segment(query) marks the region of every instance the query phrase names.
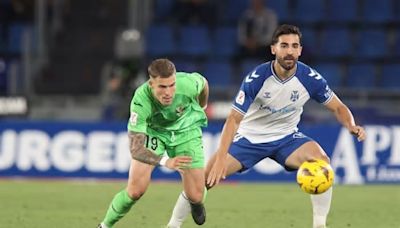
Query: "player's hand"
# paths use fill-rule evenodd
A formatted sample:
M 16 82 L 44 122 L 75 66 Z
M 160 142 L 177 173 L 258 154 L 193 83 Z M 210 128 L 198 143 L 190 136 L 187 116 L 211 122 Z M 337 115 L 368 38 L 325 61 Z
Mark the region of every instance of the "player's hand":
M 215 163 L 213 165 L 209 174 L 207 178 L 207 186 L 211 187 L 218 184 L 219 183 L 221 179 L 225 179 L 227 170 L 226 165 L 227 156 L 226 154 L 220 155 L 218 154 L 216 157 Z
M 175 170 L 183 174 L 184 173 L 184 169 L 190 168 L 192 161 L 192 157 L 188 156 L 177 156 L 173 158 L 169 158 L 166 162 L 165 166 L 168 168 Z
M 351 126 L 349 129 L 350 133 L 355 136 L 357 137 L 357 139 L 359 142 L 364 140 L 366 136 L 365 131 L 366 130 L 362 127 L 357 125 L 355 126 Z

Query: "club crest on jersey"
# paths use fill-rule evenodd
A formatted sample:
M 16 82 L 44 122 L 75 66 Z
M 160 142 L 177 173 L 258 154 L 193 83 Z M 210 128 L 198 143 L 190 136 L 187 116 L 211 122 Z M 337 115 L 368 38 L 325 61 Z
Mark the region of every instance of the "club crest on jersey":
M 137 120 L 138 114 L 134 112 L 131 112 L 129 120 L 132 125 L 135 126 L 137 122 Z
M 235 102 L 241 105 L 243 105 L 245 100 L 245 92 L 241 90 L 240 90 L 237 96 L 235 101 L 237 101 Z
M 182 116 L 183 112 L 184 112 L 185 108 L 184 106 L 180 106 L 176 108 L 176 112 L 177 116 Z
M 299 93 L 296 89 L 296 91 L 292 91 L 291 95 L 290 100 L 293 102 L 297 101 L 299 98 Z

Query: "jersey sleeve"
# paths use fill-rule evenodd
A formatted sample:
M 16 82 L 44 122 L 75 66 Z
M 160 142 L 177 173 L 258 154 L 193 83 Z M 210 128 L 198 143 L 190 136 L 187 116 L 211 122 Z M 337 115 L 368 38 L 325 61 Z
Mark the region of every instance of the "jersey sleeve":
M 151 112 L 151 105 L 150 100 L 146 97 L 142 91 L 138 91 L 134 96 L 132 99 L 130 106 L 130 117 L 128 123 L 128 130 L 131 131 L 135 132 L 139 132 L 147 134 L 147 125 L 148 127 L 147 121 L 150 116 Z
M 316 71 L 310 68 L 311 72 L 311 77 L 313 81 L 313 88 L 311 92 L 310 97 L 316 101 L 322 104 L 326 104 L 327 103 L 332 99 L 334 94 L 332 90 L 330 88 L 326 80 Z
M 205 84 L 205 78 L 200 74 L 196 72 L 192 73 L 191 73 L 189 77 L 191 78 L 195 85 L 195 92 L 194 96 L 196 97 L 203 91 Z
M 236 96 L 232 106 L 237 111 L 244 115 L 247 111 L 248 109 L 255 99 L 264 82 L 266 77 L 265 76 L 266 73 L 265 66 L 262 66 L 262 65 L 257 67 L 247 75 L 244 79 L 242 83 L 239 91 Z

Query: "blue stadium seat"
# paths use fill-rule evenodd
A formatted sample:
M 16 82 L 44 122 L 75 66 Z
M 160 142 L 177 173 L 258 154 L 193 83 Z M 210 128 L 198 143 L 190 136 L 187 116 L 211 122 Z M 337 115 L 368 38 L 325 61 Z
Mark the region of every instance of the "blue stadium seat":
M 365 0 L 363 1 L 362 14 L 362 21 L 365 22 L 383 23 L 395 20 L 394 15 L 394 8 L 393 1 L 391 0 Z
M 398 64 L 385 64 L 384 66 L 383 64 L 382 72 L 381 85 L 383 88 L 390 89 L 394 89 L 399 90 L 400 88 L 400 65 Z
M 363 56 L 361 57 L 374 58 L 378 58 L 383 57 L 388 54 L 388 50 L 387 39 L 386 35 L 383 29 L 367 29 L 359 32 L 358 41 L 356 46 L 357 54 Z
M 400 29 L 397 29 L 395 33 L 395 40 L 393 49 L 391 54 L 397 57 L 399 57 L 400 55 Z
M 166 19 L 167 17 L 172 15 L 172 11 L 175 3 L 177 1 L 173 0 L 155 0 L 154 3 L 154 16 L 155 20 L 160 21 Z
M 8 75 L 8 64 L 5 60 L 0 58 L 0 95 L 6 95 L 7 93 Z
M 209 31 L 207 27 L 203 26 L 185 26 L 180 29 L 179 34 L 179 42 L 178 40 L 179 53 L 184 56 L 193 57 L 202 57 L 207 56 L 210 52 L 211 48 L 211 44 Z
M 278 17 L 278 21 L 286 21 L 290 20 L 289 5 L 288 0 L 266 0 L 265 2 L 265 6 L 275 11 Z
M 342 75 L 342 70 L 339 64 L 329 63 L 325 63 L 321 64 L 317 64 L 316 63 L 315 68 L 319 74 L 320 73 L 327 81 L 329 86 L 333 88 L 341 87 Z
M 31 26 L 19 23 L 14 23 L 9 27 L 8 36 L 8 50 L 12 53 L 21 53 L 22 51 L 24 31 L 32 31 L 32 30 Z
M 211 87 L 227 87 L 231 85 L 232 81 L 233 74 L 231 66 L 229 63 L 224 61 L 220 62 L 210 61 L 205 64 L 203 76 L 205 76 L 207 79 Z
M 296 22 L 307 23 L 314 23 L 322 21 L 325 17 L 326 13 L 325 12 L 326 10 L 325 5 L 325 1 L 317 0 L 299 0 L 295 1 L 297 2 L 294 9 L 294 18 L 293 18 Z
M 303 47 L 303 51 L 308 54 L 309 53 L 313 55 L 318 54 L 319 52 L 319 43 L 318 39 L 317 34 L 313 28 L 306 27 L 301 30 L 302 36 L 302 38 L 301 42 Z
M 237 39 L 238 41 L 237 34 L 237 29 L 234 27 L 219 27 L 215 30 L 212 48 L 212 53 L 214 56 L 221 57 L 233 57 L 236 53 L 238 44 Z
M 200 74 L 200 68 L 199 64 L 194 61 L 186 60 L 173 60 L 174 63 L 177 71 L 190 72 L 199 72 Z
M 375 87 L 376 75 L 376 70 L 374 65 L 368 64 L 353 64 L 348 67 L 348 70 L 346 80 L 346 85 L 351 88 L 361 88 L 368 89 L 373 88 Z
M 223 1 L 217 1 L 219 5 L 218 15 L 220 15 L 220 20 L 222 24 L 229 25 L 235 25 L 237 24 L 239 19 L 243 14 L 245 10 L 249 8 L 250 2 L 249 0 L 227 0 Z
M 327 13 L 327 21 L 330 22 L 354 22 L 359 20 L 358 11 L 358 0 L 331 0 L 328 2 Z
M 329 28 L 325 30 L 324 30 L 321 35 L 321 45 L 320 47 L 321 55 L 331 57 L 346 57 L 350 55 L 351 55 L 353 47 L 352 46 L 350 31 L 344 28 Z
M 155 57 L 166 56 L 175 54 L 176 45 L 174 36 L 172 28 L 166 25 L 154 25 L 150 26 L 146 34 L 146 53 L 151 57 Z

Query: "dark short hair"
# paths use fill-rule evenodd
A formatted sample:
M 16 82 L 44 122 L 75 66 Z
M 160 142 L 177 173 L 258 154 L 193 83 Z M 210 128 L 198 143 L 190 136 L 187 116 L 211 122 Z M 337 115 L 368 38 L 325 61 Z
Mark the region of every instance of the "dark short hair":
M 294 34 L 299 36 L 299 40 L 301 41 L 302 35 L 299 28 L 297 26 L 286 24 L 282 24 L 284 25 L 280 25 L 275 31 L 272 38 L 271 45 L 278 43 L 279 37 L 282 35 Z
M 159 77 L 163 78 L 167 78 L 176 73 L 176 69 L 174 63 L 173 63 L 169 60 L 165 58 L 161 58 L 153 61 L 151 63 L 148 68 L 148 73 L 150 77 L 155 78 Z

